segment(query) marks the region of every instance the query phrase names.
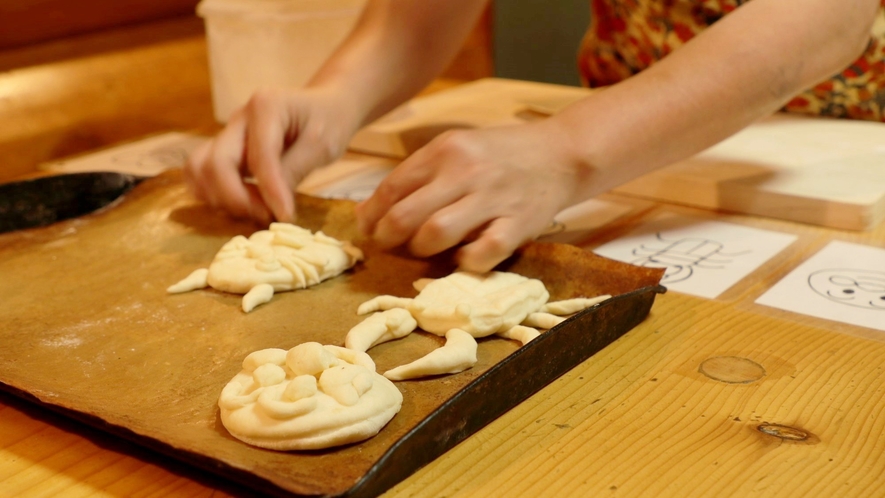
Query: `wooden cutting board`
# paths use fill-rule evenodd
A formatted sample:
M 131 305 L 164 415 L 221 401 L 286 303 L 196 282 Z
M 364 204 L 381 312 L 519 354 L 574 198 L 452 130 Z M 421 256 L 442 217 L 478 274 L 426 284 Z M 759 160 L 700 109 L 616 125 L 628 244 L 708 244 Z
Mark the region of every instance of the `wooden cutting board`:
M 661 201 L 782 219 L 846 230 L 870 230 L 885 221 L 885 124 L 865 121 L 842 120 L 778 114 L 757 123 L 694 157 L 648 174 L 616 189 L 620 193 L 634 195 Z
M 869 230 L 885 220 L 885 123 L 817 118 L 779 114 L 754 124 L 736 135 L 688 160 L 660 169 L 618 188 L 614 192 L 709 209 L 736 212 L 849 230 Z M 514 124 L 554 114 L 573 102 L 591 95 L 592 90 L 558 85 L 489 78 L 414 100 L 360 131 L 350 146 L 355 150 L 403 158 L 445 130 Z
M 120 202 L 96 214 L 46 227 L 0 234 L 0 388 L 180 460 L 240 482 L 265 495 L 373 496 L 387 489 L 632 328 L 646 316 L 657 292 L 662 271 L 628 266 L 564 244 L 532 244 L 503 267 L 544 281 L 554 298 L 611 293 L 617 297 L 574 317 L 522 348 L 505 339 L 481 339 L 476 366 L 458 375 L 396 383 L 405 396 L 402 411 L 375 437 L 358 444 L 326 451 L 278 452 L 251 447 L 231 437 L 220 423 L 216 402 L 222 387 L 240 370 L 242 361 L 249 352 L 270 347 L 287 349 L 306 341 L 341 345 L 348 329 L 363 319 L 355 314 L 358 304 L 381 293 L 413 297 L 412 280 L 442 276 L 453 270 L 448 256 L 420 261 L 395 252 L 379 251 L 355 232 L 351 201 L 332 201 L 302 196 L 298 200 L 300 225 L 354 242 L 364 250 L 367 259 L 350 272 L 309 289 L 275 295 L 271 302 L 246 315 L 240 309 L 241 297 L 207 289 L 173 296 L 164 290 L 197 268 L 206 267 L 222 244 L 235 234 L 249 235 L 260 227 L 232 220 L 195 202 L 188 194 L 177 169 L 144 181 Z M 441 345 L 443 339 L 420 333 L 369 350 L 381 372 L 420 356 Z
M 544 118 L 589 95 L 591 90 L 577 87 L 497 78 L 484 78 L 407 102 L 359 131 L 348 145 L 352 151 L 399 158 L 404 158 L 440 134 L 449 130 L 522 123 L 528 120 Z

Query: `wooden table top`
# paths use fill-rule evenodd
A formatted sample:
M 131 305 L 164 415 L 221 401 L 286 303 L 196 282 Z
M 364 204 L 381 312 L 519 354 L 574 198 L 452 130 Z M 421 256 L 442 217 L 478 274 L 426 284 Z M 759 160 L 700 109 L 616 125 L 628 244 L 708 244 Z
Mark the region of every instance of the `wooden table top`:
M 610 195 L 604 198 L 633 206 L 636 214 L 606 226 L 605 234 L 616 234 L 639 221 L 666 211 L 703 216 L 798 235 L 797 242 L 715 299 L 703 299 L 672 291 L 658 297 L 649 317 L 629 333 L 389 491 L 385 496 L 775 496 L 780 497 L 885 496 L 885 333 L 764 307 L 753 302 L 789 271 L 833 239 L 885 247 L 885 224 L 869 232 L 847 232 L 766 219 L 707 212 Z M 76 62 L 59 63 L 55 73 L 90 82 L 92 92 L 76 94 L 87 100 L 66 113 L 46 113 L 42 131 L 30 133 L 26 126 L 0 125 L 0 147 L 9 153 L 28 146 L 31 160 L 52 158 L 64 152 L 135 137 L 153 129 L 207 129 L 211 122 L 205 63 L 195 62 L 206 53 L 204 44 L 186 36 L 159 49 L 130 49 L 129 56 L 113 51 Z M 6 395 L 0 395 L 0 497 L 75 496 L 236 496 L 250 493 L 225 482 Z M 146 80 L 142 79 L 135 96 L 112 92 L 105 97 L 117 101 L 95 109 L 95 120 L 82 119 L 74 130 L 70 113 L 87 115 L 88 100 L 101 93 L 102 77 L 113 79 L 113 67 L 127 66 L 127 71 L 140 71 L 131 52 L 141 50 L 149 61 L 171 57 L 181 64 L 194 64 L 182 78 L 192 82 L 169 95 L 164 116 L 147 122 Z M 761 365 L 764 376 L 744 383 L 717 380 L 718 373 L 699 368 L 706 359 L 732 357 L 720 373 L 753 376 L 740 365 Z M 11 81 L 25 88 L 27 77 L 48 86 L 46 65 L 0 75 L 0 90 Z M 33 110 L 38 94 L 34 91 L 1 107 Z M 137 112 L 123 104 L 133 99 L 144 108 Z M 585 243 L 590 249 L 602 239 Z

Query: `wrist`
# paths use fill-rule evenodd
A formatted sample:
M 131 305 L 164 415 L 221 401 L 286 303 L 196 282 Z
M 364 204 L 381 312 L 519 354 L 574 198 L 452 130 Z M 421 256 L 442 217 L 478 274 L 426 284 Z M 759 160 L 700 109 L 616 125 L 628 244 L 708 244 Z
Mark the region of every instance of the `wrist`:
M 571 186 L 570 191 L 566 193 L 565 207 L 574 205 L 604 192 L 613 186 L 607 186 L 603 179 L 603 171 L 594 159 L 589 149 L 586 139 L 582 139 L 578 129 L 571 123 L 556 116 L 552 116 L 536 124 L 540 129 L 548 148 L 553 152 L 552 162 L 558 170 L 567 177 Z

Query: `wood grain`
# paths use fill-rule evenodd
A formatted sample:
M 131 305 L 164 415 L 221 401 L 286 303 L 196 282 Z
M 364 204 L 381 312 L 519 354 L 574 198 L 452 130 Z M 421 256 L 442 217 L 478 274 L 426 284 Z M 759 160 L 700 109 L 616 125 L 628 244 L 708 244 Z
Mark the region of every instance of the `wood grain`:
M 756 305 L 752 302 L 796 264 L 834 238 L 885 247 L 885 225 L 861 236 L 789 223 L 722 215 L 718 219 L 798 234 L 804 243 L 779 256 L 776 265 L 758 270 L 720 300 L 708 300 L 672 292 L 658 298 L 649 318 L 627 335 L 392 490 L 388 496 L 600 496 L 604 495 L 649 496 L 882 496 L 885 479 L 885 373 L 885 334 L 853 326 L 805 317 Z M 698 368 L 706 359 L 725 356 L 747 358 L 766 368 L 762 380 L 746 384 L 725 383 L 705 376 Z M 784 440 L 758 431 L 762 423 L 781 424 L 808 434 L 805 441 Z M 704 216 L 703 212 L 663 205 L 657 209 Z
M 127 0 L 126 3 L 113 0 L 82 0 L 75 2 L 63 0 L 0 0 L 0 49 L 38 43 L 47 40 L 66 37 L 129 24 L 146 22 L 193 13 L 199 0 Z
M 212 117 L 205 40 L 201 31 L 192 32 L 192 19 L 158 25 L 152 43 L 142 39 L 144 33 L 133 33 L 141 42 L 129 44 L 131 34 L 120 31 L 113 36 L 124 48 L 76 56 L 58 61 L 0 73 L 0 155 L 5 159 L 0 166 L 0 182 L 35 170 L 40 163 L 165 131 L 178 130 L 214 130 L 216 126 Z M 99 43 L 90 37 L 89 43 Z

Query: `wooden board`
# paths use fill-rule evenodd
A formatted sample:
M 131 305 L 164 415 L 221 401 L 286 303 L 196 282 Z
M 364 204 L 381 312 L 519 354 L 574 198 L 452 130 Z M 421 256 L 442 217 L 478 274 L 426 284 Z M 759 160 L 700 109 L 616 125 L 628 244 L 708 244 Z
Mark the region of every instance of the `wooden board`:
M 399 158 L 405 157 L 447 130 L 520 123 L 533 119 L 541 119 L 590 94 L 590 90 L 578 87 L 495 78 L 486 78 L 409 101 L 358 132 L 349 144 L 353 151 Z
M 691 159 L 658 170 L 618 188 L 614 192 L 709 209 L 756 215 L 848 230 L 870 230 L 885 219 L 885 124 L 880 123 L 786 115 L 775 115 L 754 125 Z M 352 150 L 403 158 L 445 130 L 513 124 L 554 114 L 575 101 L 591 95 L 591 90 L 565 86 L 503 79 L 484 79 L 476 82 L 414 100 L 360 131 L 351 144 Z
M 885 123 L 831 119 L 779 114 L 757 123 L 694 157 L 651 173 L 618 188 L 615 192 L 698 207 L 777 218 L 840 229 L 870 230 L 885 220 Z
M 481 340 L 476 367 L 457 375 L 397 384 L 405 396 L 403 409 L 378 436 L 362 443 L 328 451 L 283 453 L 253 448 L 232 438 L 220 423 L 216 403 L 220 390 L 237 371 L 248 352 L 271 347 L 289 348 L 306 340 L 340 345 L 347 330 L 362 319 L 354 313 L 360 302 L 379 294 L 415 295 L 410 283 L 420 277 L 439 277 L 453 270 L 447 255 L 433 260 L 416 260 L 394 252 L 381 252 L 357 235 L 352 218 L 352 202 L 299 197 L 300 224 L 358 244 L 368 257 L 353 271 L 305 291 L 282 293 L 247 316 L 239 308 L 241 297 L 209 290 L 169 296 L 164 289 L 209 262 L 222 243 L 237 234 L 249 234 L 259 227 L 234 221 L 195 202 L 186 192 L 180 171 L 170 171 L 143 182 L 120 203 L 94 215 L 38 229 L 2 234 L 0 243 L 0 388 L 188 463 L 238 481 L 261 493 L 280 495 L 374 495 L 391 486 L 623 334 L 647 315 L 662 271 L 633 267 L 601 258 L 569 245 L 532 244 L 504 267 L 543 280 L 554 298 L 611 293 L 618 297 L 573 318 L 521 349 L 512 341 L 496 339 Z M 381 372 L 441 346 L 442 338 L 415 333 L 405 339 L 373 348 L 371 354 Z

